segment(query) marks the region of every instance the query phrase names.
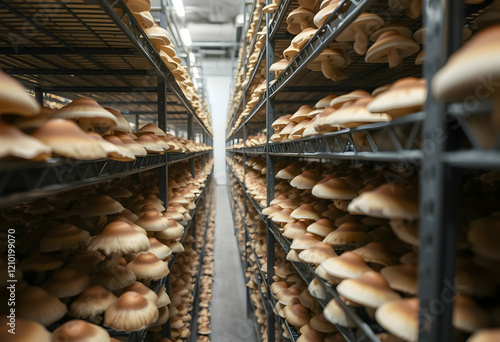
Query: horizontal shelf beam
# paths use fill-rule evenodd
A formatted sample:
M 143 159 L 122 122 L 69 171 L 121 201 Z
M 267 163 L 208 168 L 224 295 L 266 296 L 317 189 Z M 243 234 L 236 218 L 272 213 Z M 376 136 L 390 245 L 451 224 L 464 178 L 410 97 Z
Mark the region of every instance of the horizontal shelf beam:
M 129 56 L 138 56 L 142 55 L 135 49 L 123 48 L 105 48 L 107 47 L 99 48 L 57 48 L 47 47 L 39 48 L 31 47 L 27 48 L 17 47 L 0 47 L 0 55 L 77 55 L 81 56 L 98 55 L 106 55 Z
M 11 75 L 91 75 L 95 76 L 104 75 L 110 75 L 117 76 L 122 75 L 127 76 L 131 75 L 144 76 L 154 74 L 152 70 L 147 70 L 113 69 L 104 70 L 102 69 L 3 69 L 3 71 Z
M 156 87 L 111 87 L 89 86 L 38 86 L 45 92 L 83 92 L 96 93 L 100 92 L 107 93 L 105 92 L 128 93 L 134 92 L 151 93 L 156 93 L 159 89 Z

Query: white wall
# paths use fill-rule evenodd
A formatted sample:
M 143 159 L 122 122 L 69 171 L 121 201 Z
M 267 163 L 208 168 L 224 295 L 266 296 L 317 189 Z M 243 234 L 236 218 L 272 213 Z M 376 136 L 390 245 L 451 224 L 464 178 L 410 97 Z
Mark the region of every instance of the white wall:
M 230 93 L 230 87 L 232 75 L 232 65 L 230 59 L 204 59 L 202 65 L 208 91 L 208 98 L 211 109 L 214 137 L 214 147 L 215 167 L 214 174 L 218 185 L 226 185 L 225 152 L 225 138 L 226 134 L 225 129 L 227 114 L 227 110 Z

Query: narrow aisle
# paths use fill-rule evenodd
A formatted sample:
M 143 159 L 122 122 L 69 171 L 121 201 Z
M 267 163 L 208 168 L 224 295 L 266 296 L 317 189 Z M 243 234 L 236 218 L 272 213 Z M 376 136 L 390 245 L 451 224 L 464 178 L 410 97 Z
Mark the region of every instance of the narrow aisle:
M 216 223 L 214 249 L 214 265 L 215 271 L 214 282 L 212 292 L 212 300 L 210 308 L 211 318 L 211 340 L 215 342 L 252 342 L 257 341 L 255 330 L 252 319 L 246 317 L 246 304 L 245 293 L 246 285 L 243 279 L 239 253 L 237 248 L 227 190 L 226 186 L 217 186 L 216 217 Z

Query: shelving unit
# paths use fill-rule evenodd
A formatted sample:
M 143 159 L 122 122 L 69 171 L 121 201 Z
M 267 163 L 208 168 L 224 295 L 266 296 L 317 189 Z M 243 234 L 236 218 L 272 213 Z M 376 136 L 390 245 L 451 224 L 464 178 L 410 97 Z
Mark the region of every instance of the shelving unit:
M 300 5 L 297 0 L 281 0 L 274 14 L 266 16 L 266 43 L 261 50 L 257 64 L 246 86 L 235 90 L 242 98 L 230 104 L 226 141 L 226 154 L 231 159 L 238 155 L 243 157 L 243 177 L 247 176 L 246 159 L 252 157 L 264 157 L 267 162 L 267 205 L 274 197 L 275 175 L 274 164 L 282 158 L 330 163 L 334 161 L 374 163 L 396 163 L 416 171 L 420 181 L 420 220 L 419 235 L 422 242 L 419 260 L 419 280 L 420 320 L 419 341 L 432 342 L 453 340 L 451 319 L 453 303 L 439 301 L 445 283 L 453 284 L 458 225 L 455 204 L 461 174 L 467 170 L 490 170 L 500 168 L 500 152 L 497 145 L 489 149 L 482 146 L 477 132 L 472 131 L 467 119 L 475 115 L 491 115 L 493 106 L 489 101 L 478 101 L 473 108 L 461 103 L 441 103 L 429 96 L 424 111 L 383 123 L 376 123 L 309 137 L 275 143 L 270 141 L 273 130 L 270 124 L 281 115 L 294 113 L 301 105 L 313 105 L 320 99 L 329 94 L 343 94 L 360 88 L 370 92 L 379 87 L 405 77 L 425 77 L 429 88 L 434 74 L 447 62 L 449 55 L 462 46 L 462 29 L 464 25 L 476 31 L 475 20 L 492 1 L 485 1 L 479 5 L 464 5 L 462 1 L 425 0 L 422 18 L 411 19 L 402 11 L 390 9 L 386 0 L 343 0 L 345 11 L 335 10 L 278 77 L 267 71 L 267 87 L 247 116 L 242 115 L 249 97 L 248 93 L 260 67 L 268 70 L 290 43 L 293 36 L 287 32 L 286 16 Z M 363 12 L 376 13 L 388 23 L 405 25 L 413 31 L 426 26 L 426 59 L 423 66 L 414 65 L 414 57 L 406 58 L 398 68 L 390 69 L 387 64 L 366 64 L 363 57 L 351 51 L 343 51 L 350 64 L 344 71 L 349 77 L 339 82 L 328 81 L 321 73 L 308 70 L 307 65 L 335 40 L 343 30 Z M 247 203 L 253 207 L 267 223 L 268 256 L 267 292 L 272 281 L 275 243 L 288 253 L 290 243 L 273 223 L 261 214 L 262 207 L 247 194 L 245 186 L 228 164 L 228 179 L 243 188 L 245 208 L 242 218 L 247 216 Z M 358 327 L 358 334 L 341 326 L 339 330 L 347 341 L 379 341 L 375 334 L 383 331 L 376 322 L 350 308 L 340 301 L 341 305 Z M 293 263 L 297 271 L 308 284 L 315 276 L 314 269 L 306 263 Z M 263 132 L 266 128 L 266 144 L 249 147 L 245 144 L 249 136 Z M 330 298 L 339 299 L 336 289 L 319 278 L 326 289 Z M 268 318 L 268 326 L 274 326 L 274 318 L 272 314 Z M 363 136 L 365 143 L 361 144 L 353 135 Z M 437 300 L 441 305 L 438 313 L 433 308 Z M 233 148 L 234 144 L 242 143 L 244 148 Z M 271 332 L 268 337 L 269 342 L 276 340 Z M 318 301 L 323 307 L 329 302 Z
M 138 128 L 141 123 L 153 122 L 166 132 L 169 128 L 186 131 L 187 139 L 212 145 L 212 131 L 200 118 L 140 26 L 122 0 L 79 0 L 68 2 L 62 1 L 9 0 L 0 2 L 0 69 L 16 78 L 32 91 L 40 103 L 67 104 L 57 99 L 64 98 L 69 100 L 79 97 L 91 97 L 104 106 L 117 107 Z M 14 205 L 92 184 L 100 184 L 113 179 L 157 169 L 159 173 L 160 198 L 167 207 L 168 166 L 178 162 L 189 161 L 193 177 L 195 158 L 200 157 L 203 164 L 214 155 L 211 151 L 191 153 L 150 154 L 130 162 L 119 162 L 106 159 L 87 161 L 53 158 L 46 162 L 15 162 L 3 163 L 0 167 L 0 208 Z M 128 336 L 128 342 L 144 341 L 146 330 L 133 333 L 110 332 L 115 336 Z M 169 289 L 168 277 L 151 285 L 157 294 L 163 284 Z M 204 192 L 197 200 L 207 202 L 206 190 L 212 187 L 205 187 Z M 168 323 L 163 328 L 164 337 L 170 336 L 170 327 Z M 185 235 L 195 222 L 195 216 L 185 228 Z M 205 186 L 214 178 L 210 175 Z M 169 263 L 170 268 L 175 261 L 175 257 Z

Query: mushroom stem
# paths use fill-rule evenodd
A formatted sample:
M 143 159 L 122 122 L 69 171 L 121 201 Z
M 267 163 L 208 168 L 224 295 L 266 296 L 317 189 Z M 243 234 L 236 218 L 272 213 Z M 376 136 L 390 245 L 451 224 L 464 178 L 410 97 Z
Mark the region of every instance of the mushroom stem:
M 421 16 L 422 14 L 422 9 L 423 3 L 422 5 L 422 0 L 413 0 L 410 5 L 409 9 L 407 11 L 407 16 L 411 18 L 415 19 Z
M 310 27 L 309 23 L 305 20 L 303 21 L 302 21 L 300 25 L 301 27 L 301 31 L 303 31 L 305 29 Z
M 398 49 L 391 49 L 393 48 L 389 49 L 387 57 L 388 57 L 388 63 L 390 68 L 394 68 L 400 64 L 401 60 L 401 58 L 397 50 Z
M 366 53 L 367 49 L 368 42 L 367 35 L 365 31 L 365 30 L 358 26 L 354 27 L 355 33 L 355 39 L 354 48 L 357 53 L 361 55 L 363 55 Z

